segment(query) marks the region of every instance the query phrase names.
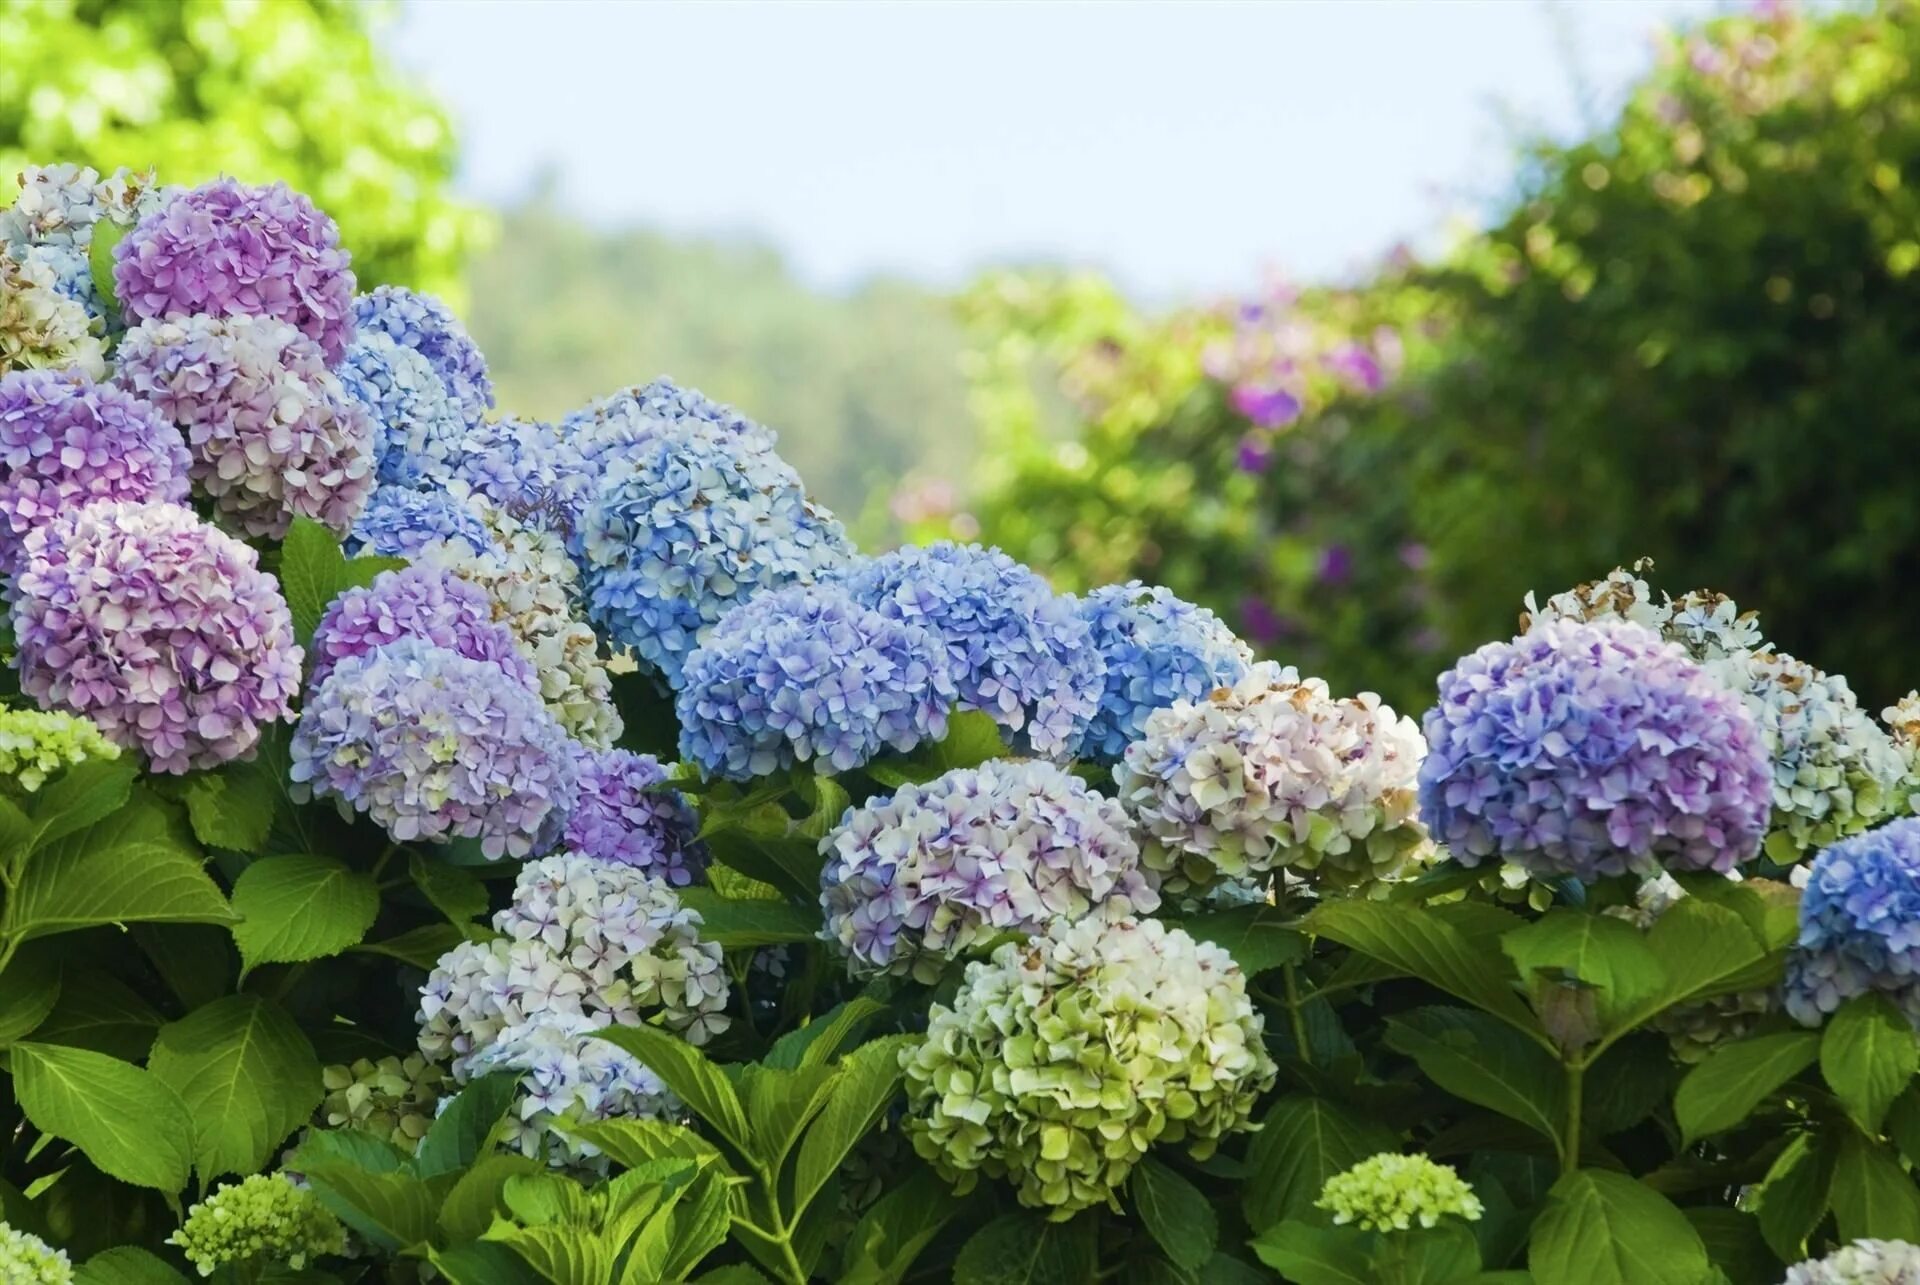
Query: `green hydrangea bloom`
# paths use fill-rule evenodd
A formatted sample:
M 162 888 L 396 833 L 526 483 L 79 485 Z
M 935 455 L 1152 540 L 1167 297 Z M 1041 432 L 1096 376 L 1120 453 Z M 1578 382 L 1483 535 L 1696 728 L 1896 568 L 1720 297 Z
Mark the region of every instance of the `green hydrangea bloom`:
M 0 1222 L 0 1280 L 10 1285 L 70 1285 L 74 1278 L 73 1270 L 66 1253 L 53 1248 L 37 1237 Z
M 0 779 L 11 780 L 27 792 L 37 791 L 53 773 L 91 758 L 116 759 L 121 749 L 105 737 L 93 722 L 66 714 L 26 709 L 0 709 Z
M 1451 1167 L 1436 1163 L 1423 1154 L 1408 1155 L 1389 1152 L 1377 1154 L 1328 1179 L 1315 1206 L 1332 1213 L 1335 1225 L 1354 1224 L 1366 1230 L 1393 1231 L 1435 1227 L 1442 1217 L 1452 1215 L 1477 1222 L 1484 1210 L 1475 1193 Z
M 220 1187 L 204 1200 L 190 1208 L 185 1221 L 170 1239 L 203 1276 L 210 1276 L 220 1266 L 254 1260 L 282 1264 L 299 1271 L 311 1259 L 344 1251 L 345 1229 L 311 1192 L 295 1186 L 285 1174 L 259 1174 Z
M 905 1129 L 917 1152 L 963 1192 L 983 1173 L 1013 1180 L 1020 1201 L 1059 1221 L 1098 1203 L 1118 1209 L 1117 1193 L 1152 1144 L 1183 1142 L 1197 1159 L 1210 1156 L 1225 1135 L 1247 1128 L 1254 1100 L 1277 1076 L 1263 1045 L 1263 1022 L 1247 998 L 1243 975 L 1227 952 L 1154 920 L 1109 922 L 1087 919 L 996 950 L 989 962 L 971 964 L 952 1008 L 934 1004 L 925 1041 L 903 1052 L 909 1106 Z
M 445 1068 L 417 1054 L 403 1059 L 391 1055 L 376 1062 L 363 1058 L 349 1065 L 330 1065 L 323 1070 L 323 1084 L 327 1092 L 318 1114 L 318 1122 L 327 1128 L 347 1128 L 374 1134 L 411 1151 L 425 1135 L 434 1118 L 439 1101 L 448 1084 Z

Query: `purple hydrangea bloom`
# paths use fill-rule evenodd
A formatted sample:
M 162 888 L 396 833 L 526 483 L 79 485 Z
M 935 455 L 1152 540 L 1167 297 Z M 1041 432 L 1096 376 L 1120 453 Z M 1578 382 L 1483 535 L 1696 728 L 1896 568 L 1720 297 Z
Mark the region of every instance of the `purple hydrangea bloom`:
M 471 492 L 498 506 L 518 521 L 563 535 L 570 534 L 580 515 L 589 488 L 587 474 L 574 448 L 553 426 L 540 422 L 508 418 L 483 422 L 468 429 L 449 454 L 449 480 L 464 484 Z
M 74 372 L 18 371 L 0 377 L 0 569 L 11 565 L 27 532 L 61 513 L 98 499 L 184 501 L 188 494 L 189 457 L 182 437 L 145 402 L 109 385 L 100 385 Z
M 571 543 L 582 564 L 589 617 L 678 688 L 684 661 L 729 608 L 759 592 L 816 579 L 852 554 L 838 519 L 809 502 L 797 474 L 771 450 L 771 435 L 731 434 L 699 420 L 688 420 L 672 435 L 656 436 L 622 453 L 599 483 Z
M 184 433 L 193 462 L 192 477 L 247 534 L 281 537 L 295 515 L 311 518 L 344 535 L 374 489 L 373 426 L 366 412 L 331 372 L 319 348 L 289 324 L 254 316 L 191 316 L 143 323 L 128 331 L 117 353 L 117 383 L 148 400 Z
M 375 429 L 374 456 L 379 482 L 413 487 L 445 476 L 448 459 L 456 453 L 467 430 L 464 414 L 426 358 L 377 330 L 357 336 L 336 373 L 348 394 L 364 408 Z
M 1091 628 L 1093 642 L 1105 663 L 1105 680 L 1099 706 L 1076 746 L 1075 757 L 1105 763 L 1117 763 L 1130 743 L 1140 738 L 1149 714 L 1182 701 L 1201 701 L 1216 688 L 1233 686 L 1247 673 L 1253 654 L 1212 611 L 1185 602 L 1167 590 L 1136 581 L 1096 589 L 1080 602 L 1079 611 Z
M 1156 885 L 1143 867 L 1123 809 L 1062 768 L 1041 760 L 997 760 L 961 769 L 849 810 L 823 840 L 822 903 L 827 922 L 823 936 L 841 946 L 855 972 L 886 970 L 935 979 L 947 961 L 1003 932 L 1039 932 L 1057 919 L 1124 918 L 1151 912 L 1160 905 Z
M 402 638 L 418 638 L 472 659 L 494 664 L 537 694 L 541 681 L 511 632 L 493 621 L 493 605 L 480 588 L 441 568 L 410 567 L 380 574 L 369 587 L 350 589 L 334 599 L 318 624 L 312 644 L 314 663 L 310 683 L 320 685 L 340 662 Z
M 1849 999 L 1873 991 L 1889 995 L 1920 1027 L 1920 818 L 1903 818 L 1832 844 L 1814 858 L 1800 905 L 1800 935 L 1786 967 L 1785 1006 L 1790 1014 L 1806 1025 L 1817 1025 Z
M 484 358 L 460 321 L 439 299 L 397 286 L 381 286 L 353 301 L 353 317 L 360 330 L 384 333 L 398 343 L 419 353 L 430 363 L 471 424 L 478 424 L 495 404 L 494 393 Z
M 336 798 L 343 814 L 362 811 L 400 842 L 476 839 L 488 858 L 537 856 L 557 839 L 577 782 L 574 755 L 566 737 L 535 692 L 493 662 L 468 658 L 422 639 L 405 638 L 340 661 L 325 682 L 310 690 L 292 740 L 292 779 L 304 794 Z
M 413 557 L 429 544 L 445 540 L 461 540 L 477 555 L 493 550 L 495 543 L 481 518 L 463 502 L 443 491 L 417 491 L 395 486 L 378 487 L 344 542 L 349 555 L 367 552 L 390 557 Z
M 661 434 L 672 435 L 695 423 L 728 434 L 741 434 L 763 439 L 768 450 L 776 444 L 776 435 L 732 407 L 716 402 L 698 391 L 680 387 L 668 378 L 659 378 L 646 385 L 624 389 L 565 416 L 558 430 L 572 444 L 589 472 L 600 472 L 613 454 Z
M 893 618 L 926 626 L 944 640 L 961 708 L 985 711 L 1039 754 L 1056 758 L 1069 754 L 1099 710 L 1106 671 L 1090 627 L 1071 598 L 1056 595 L 1039 575 L 996 548 L 940 542 L 926 547 L 906 547 L 853 566 L 842 579 L 855 599 Z
M 688 658 L 677 700 L 682 756 L 710 774 L 746 781 L 798 762 L 818 761 L 823 771 L 842 772 L 862 765 L 889 747 L 902 753 L 945 736 L 947 712 L 956 696 L 939 637 L 920 625 L 896 620 L 857 604 L 841 587 L 797 585 L 759 595 L 725 615 L 706 642 Z
M 579 755 L 578 787 L 564 830 L 563 845 L 567 850 L 596 860 L 630 866 L 676 886 L 687 886 L 705 868 L 709 853 L 697 838 L 698 820 L 680 792 L 662 787 L 668 777 L 654 756 L 618 749 Z
M 1595 877 L 1659 869 L 1728 871 L 1753 856 L 1766 832 L 1770 802 L 1770 763 L 1758 729 L 1742 702 L 1683 652 L 1644 627 L 1624 622 L 1548 621 L 1511 642 L 1487 644 L 1440 677 L 1438 704 L 1426 714 L 1422 729 L 1430 748 L 1420 770 L 1420 811 L 1430 830 L 1464 866 L 1501 858 L 1547 876 Z
M 334 221 L 284 183 L 255 187 L 224 178 L 180 194 L 147 216 L 114 248 L 116 293 L 128 321 L 136 322 L 202 314 L 220 317 L 246 315 L 285 321 L 317 344 L 328 364 L 339 362 L 352 338 L 355 279 Z
M 173 773 L 214 766 L 249 754 L 266 724 L 288 719 L 299 686 L 302 650 L 295 641 L 289 609 L 274 579 L 259 569 L 256 551 L 173 502 L 98 501 L 66 512 L 28 534 L 10 599 L 22 688 L 44 708 L 58 708 L 89 718 L 118 744 L 146 753 L 153 771 Z

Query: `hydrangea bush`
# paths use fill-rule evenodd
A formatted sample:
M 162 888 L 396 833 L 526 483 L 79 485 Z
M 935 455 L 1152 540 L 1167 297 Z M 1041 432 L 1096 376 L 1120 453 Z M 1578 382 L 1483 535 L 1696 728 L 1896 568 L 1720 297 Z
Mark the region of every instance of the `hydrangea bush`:
M 361 295 L 327 216 L 295 193 L 222 181 L 191 191 L 49 166 L 0 219 L 0 933 L 0 1277 L 10 1282 L 450 1282 L 454 1285 L 867 1282 L 1742 1285 L 1912 1279 L 1920 1233 L 1920 694 L 1868 718 L 1842 678 L 1768 647 L 1758 616 L 1710 590 L 1658 596 L 1639 568 L 1529 602 L 1520 633 L 1458 659 L 1415 716 L 1291 667 L 1168 590 L 1131 581 L 1070 596 L 990 544 L 857 551 L 753 418 L 660 378 L 546 424 L 499 414 L 481 352 L 444 304 L 394 287 Z M 1248 377 L 1249 413 L 1284 418 L 1287 387 Z

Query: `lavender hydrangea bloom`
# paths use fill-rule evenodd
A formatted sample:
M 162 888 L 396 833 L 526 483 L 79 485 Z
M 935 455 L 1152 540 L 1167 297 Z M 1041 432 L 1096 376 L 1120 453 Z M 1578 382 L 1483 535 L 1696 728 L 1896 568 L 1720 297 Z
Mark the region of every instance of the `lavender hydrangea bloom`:
M 770 438 L 727 433 L 701 421 L 687 421 L 674 436 L 653 438 L 625 453 L 598 486 L 572 544 L 582 561 L 589 616 L 616 642 L 630 647 L 677 689 L 685 660 L 729 608 L 759 592 L 816 579 L 852 554 L 840 522 L 808 500 L 797 474 L 770 449 Z
M 188 494 L 189 459 L 183 439 L 146 403 L 110 385 L 100 385 L 72 372 L 26 371 L 0 376 L 0 568 L 11 566 L 26 532 L 59 514 L 97 499 L 185 501 Z
M 1813 861 L 1800 906 L 1800 935 L 1786 967 L 1785 1002 L 1788 1012 L 1804 1024 L 1817 1025 L 1850 998 L 1876 990 L 1891 996 L 1920 1027 L 1920 818 L 1903 818 L 1840 841 L 1822 850 Z
M 286 322 L 317 344 L 328 365 L 340 361 L 354 333 L 353 302 L 355 279 L 334 221 L 284 183 L 255 187 L 224 178 L 180 194 L 147 216 L 114 248 L 116 293 L 128 321 L 137 322 L 195 315 L 262 317 Z
M 894 971 L 933 980 L 947 961 L 1001 932 L 1039 932 L 1057 919 L 1116 918 L 1149 913 L 1160 905 L 1155 883 L 1144 869 L 1121 807 L 1058 766 L 1041 760 L 995 760 L 974 768 L 963 768 L 851 809 L 821 843 L 824 937 L 846 952 L 852 971 Z
M 682 756 L 710 774 L 746 781 L 798 762 L 818 761 L 826 771 L 843 772 L 862 765 L 887 748 L 902 752 L 945 736 L 947 713 L 956 696 L 939 638 L 919 625 L 895 620 L 859 605 L 838 586 L 797 585 L 757 596 L 727 614 L 704 644 L 688 658 L 677 700 Z
M 462 412 L 427 359 L 379 330 L 360 335 L 349 348 L 337 373 L 346 393 L 364 408 L 375 429 L 374 459 L 379 482 L 415 487 L 445 474 L 449 458 L 455 454 L 468 428 Z
M 461 323 L 441 300 L 397 286 L 381 286 L 353 301 L 353 318 L 360 331 L 384 333 L 393 340 L 425 357 L 460 407 L 470 425 L 479 423 L 494 404 L 494 394 L 485 360 Z
M 1546 621 L 1512 642 L 1487 644 L 1440 677 L 1438 704 L 1426 714 L 1422 728 L 1430 748 L 1420 772 L 1420 810 L 1430 830 L 1464 866 L 1505 858 L 1543 875 L 1598 876 L 1669 869 L 1726 871 L 1753 856 L 1767 830 L 1771 768 L 1757 726 L 1737 696 L 1715 681 L 1679 649 L 1643 626 L 1622 622 Z
M 118 351 L 117 383 L 149 401 L 184 433 L 193 462 L 192 477 L 248 535 L 283 536 L 294 516 L 309 517 L 344 535 L 365 505 L 374 485 L 373 427 L 363 407 L 347 395 L 315 344 L 290 325 L 262 317 L 197 316 L 145 322 L 128 331 Z
M 465 487 L 469 493 L 496 505 L 518 521 L 566 536 L 578 522 L 590 487 L 588 475 L 573 447 L 553 426 L 540 422 L 508 418 L 480 423 L 467 429 L 449 455 L 449 481 Z
M 471 659 L 491 663 L 536 694 L 540 691 L 540 679 L 512 633 L 494 621 L 493 608 L 483 590 L 445 570 L 427 567 L 412 567 L 381 573 L 369 587 L 351 589 L 335 598 L 317 625 L 312 644 L 314 662 L 310 682 L 318 687 L 340 662 L 402 638 L 417 638 Z
M 259 569 L 256 551 L 174 503 L 98 501 L 66 512 L 28 534 L 10 599 L 21 687 L 44 708 L 59 708 L 89 718 L 115 743 L 146 753 L 152 770 L 169 774 L 218 765 L 250 753 L 266 724 L 289 719 L 299 685 L 302 650 L 294 639 L 291 614 L 275 580 Z
M 705 868 L 709 854 L 696 837 L 699 822 L 679 791 L 662 788 L 668 776 L 653 756 L 619 749 L 579 755 L 578 788 L 565 826 L 563 844 L 570 851 L 596 860 L 631 866 L 675 886 L 687 886 Z
M 443 491 L 417 491 L 395 486 L 381 486 L 374 493 L 343 543 L 350 555 L 368 552 L 384 556 L 410 558 L 432 543 L 459 540 L 481 555 L 495 547 L 481 517 L 458 499 Z
M 1093 643 L 1105 662 L 1105 682 L 1100 704 L 1074 751 L 1077 758 L 1106 763 L 1118 762 L 1129 743 L 1140 738 L 1149 714 L 1182 701 L 1202 701 L 1212 690 L 1237 684 L 1253 661 L 1252 653 L 1212 611 L 1185 602 L 1166 589 L 1135 582 L 1098 588 L 1081 600 L 1080 613 L 1091 627 Z
M 1047 757 L 1066 757 L 1097 713 L 1105 683 L 1105 667 L 1089 626 L 1071 599 L 1056 595 L 1041 577 L 996 548 L 940 542 L 930 546 L 903 548 L 853 566 L 842 579 L 855 599 L 895 619 L 925 625 L 944 640 L 961 708 L 986 711 L 1004 728 L 1022 734 L 1023 746 Z
M 476 839 L 488 859 L 544 852 L 557 838 L 576 785 L 575 761 L 567 740 L 535 692 L 494 663 L 470 659 L 421 639 L 405 638 L 340 661 L 326 681 L 310 691 L 292 740 L 292 778 L 302 794 L 336 798 L 343 814 L 363 811 L 398 841 Z

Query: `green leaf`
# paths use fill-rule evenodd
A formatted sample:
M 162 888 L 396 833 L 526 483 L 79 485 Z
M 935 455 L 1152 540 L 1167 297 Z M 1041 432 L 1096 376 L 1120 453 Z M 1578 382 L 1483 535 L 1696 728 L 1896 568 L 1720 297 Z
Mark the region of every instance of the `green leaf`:
M 463 1172 L 447 1195 L 438 1215 L 439 1228 L 454 1242 L 478 1240 L 504 1209 L 501 1190 L 510 1178 L 541 1173 L 541 1163 L 520 1155 L 503 1153 L 484 1156 Z
M 1529 1243 L 1528 1269 L 1541 1282 L 1579 1281 L 1584 1285 L 1700 1285 L 1712 1270 L 1704 1245 L 1695 1229 L 1669 1200 L 1630 1177 L 1607 1171 L 1579 1170 L 1563 1175 L 1551 1189 L 1547 1204 L 1536 1220 Z
M 186 1106 L 194 1127 L 194 1163 L 203 1184 L 224 1173 L 250 1174 L 262 1168 L 278 1146 L 309 1119 L 324 1097 L 320 1067 L 309 1041 L 296 1023 L 274 1004 L 255 996 L 239 995 L 218 1000 L 159 1030 L 149 1065 L 154 1076 L 175 1091 Z
M 818 900 L 820 872 L 823 861 L 817 839 L 807 836 L 778 803 L 766 802 L 750 808 L 709 805 L 702 810 L 703 820 L 701 835 L 715 860 L 749 877 L 774 886 L 802 902 Z
M 415 1169 L 423 1178 L 467 1168 L 481 1155 L 487 1140 L 512 1103 L 519 1079 L 515 1072 L 495 1072 L 471 1081 L 441 1110 L 417 1148 Z
M 848 1055 L 840 1065 L 840 1077 L 831 1097 L 803 1139 L 795 1171 L 792 1206 L 796 1212 L 804 1210 L 839 1168 L 858 1140 L 877 1125 L 895 1099 L 903 1073 L 900 1066 L 900 1052 L 914 1042 L 914 1036 L 889 1037 L 864 1045 Z
M 136 756 L 125 754 L 114 760 L 92 759 L 73 766 L 56 776 L 33 798 L 29 820 L 30 838 L 24 844 L 29 853 L 103 820 L 121 808 L 130 797 L 138 769 Z
M 1261 1261 L 1297 1285 L 1380 1285 L 1360 1233 L 1351 1228 L 1324 1228 L 1288 1219 L 1266 1229 L 1250 1242 Z
M 925 783 L 955 768 L 974 767 L 988 761 L 1012 756 L 1001 729 L 989 713 L 976 710 L 956 710 L 949 714 L 947 735 L 938 744 L 919 748 L 908 756 L 889 755 L 862 768 L 866 774 L 884 786 L 895 789 L 908 783 Z
M 1532 1015 L 1513 989 L 1513 972 L 1508 960 L 1494 947 L 1473 937 L 1435 912 L 1426 908 L 1362 900 L 1323 903 L 1306 920 L 1308 932 L 1329 938 L 1457 996 L 1528 1033 L 1538 1029 Z
M 1285 915 L 1273 906 L 1253 905 L 1193 916 L 1179 921 L 1177 925 L 1197 940 L 1211 941 L 1219 945 L 1231 955 L 1245 976 L 1252 977 L 1275 968 L 1302 962 L 1309 954 L 1309 943 L 1303 934 L 1290 925 Z
M 963 1246 L 954 1262 L 953 1285 L 1084 1285 L 1093 1279 L 1097 1266 L 1096 1219 L 1085 1213 L 1065 1223 L 1049 1222 L 1030 1212 L 1005 1214 L 982 1227 Z
M 245 972 L 265 963 L 291 963 L 332 957 L 359 943 L 378 916 L 380 899 L 376 882 L 367 874 L 355 871 L 333 858 L 309 855 L 267 857 L 250 864 L 235 882 L 232 905 L 243 919 L 232 931 L 241 952 Z
M 1794 1138 L 1776 1159 L 1750 1201 L 1768 1245 L 1783 1262 L 1797 1262 L 1805 1256 L 1808 1239 L 1828 1211 L 1830 1190 L 1838 1149 L 1803 1135 Z
M 489 898 L 485 885 L 467 869 L 432 859 L 416 851 L 409 854 L 409 873 L 412 880 L 429 902 L 445 916 L 450 924 L 462 928 L 487 913 Z
M 452 1285 L 547 1285 L 528 1263 L 506 1245 L 484 1241 L 475 1241 L 441 1249 L 428 1249 L 427 1261 Z
M 164 1020 L 160 1012 L 118 978 L 102 971 L 69 972 L 64 978 L 59 999 L 50 1015 L 34 1032 L 37 1042 L 89 1049 L 129 1062 L 143 1059 L 152 1046 L 154 1037 Z
M 731 1083 L 718 1067 L 687 1042 L 651 1026 L 613 1027 L 594 1033 L 632 1054 L 664 1082 L 685 1105 L 745 1155 L 753 1155 L 752 1138 L 743 1107 Z
M 187 1285 L 187 1278 L 144 1249 L 131 1246 L 121 1246 L 106 1250 L 92 1257 L 76 1270 L 73 1279 L 74 1285 Z
M 665 1253 L 657 1279 L 681 1281 L 708 1255 L 725 1243 L 731 1223 L 729 1188 L 718 1175 L 708 1172 L 697 1179 L 691 1192 L 664 1222 Z M 628 1280 L 634 1279 L 634 1267 L 630 1260 L 627 1271 Z
M 1183 1176 L 1149 1154 L 1136 1167 L 1129 1181 L 1133 1208 L 1149 1233 L 1175 1265 L 1196 1272 L 1214 1255 L 1218 1240 L 1217 1218 L 1207 1198 Z
M 1374 1266 L 1380 1277 L 1397 1285 L 1442 1285 L 1463 1282 L 1479 1274 L 1481 1263 L 1479 1247 L 1471 1230 L 1462 1222 L 1446 1220 L 1434 1228 L 1417 1227 L 1385 1237 L 1386 1244 L 1374 1255 Z
M 346 1225 L 381 1248 L 393 1253 L 430 1240 L 436 1227 L 438 1211 L 457 1180 L 453 1175 L 442 1175 L 431 1183 L 403 1170 L 375 1172 L 343 1159 L 305 1159 L 310 1148 L 303 1147 L 298 1171 L 306 1177 L 315 1196 Z
M 59 956 L 49 950 L 31 946 L 17 953 L 0 977 L 0 1046 L 5 1046 L 34 1032 L 55 1009 L 61 994 L 62 978 Z
M 885 1011 L 885 1006 L 867 996 L 855 996 L 781 1037 L 761 1060 L 763 1065 L 771 1067 L 792 1067 L 827 1064 L 837 1056 L 848 1041 L 856 1037 L 876 1016 Z
M 824 1106 L 837 1085 L 837 1069 L 819 1065 L 785 1069 L 750 1064 L 740 1068 L 735 1084 L 747 1113 L 756 1158 L 777 1172 L 803 1129 Z
M 266 844 L 278 812 L 281 795 L 277 787 L 259 771 L 256 762 L 233 763 L 217 770 L 200 773 L 190 779 L 183 794 L 194 836 L 205 845 L 248 854 L 259 853 Z
M 21 1108 L 38 1129 L 75 1144 L 100 1171 L 128 1183 L 172 1194 L 186 1187 L 191 1165 L 193 1128 L 186 1108 L 175 1091 L 149 1071 L 96 1052 L 55 1045 L 22 1042 L 11 1049 L 13 1087 Z
M 1830 1202 L 1842 1241 L 1868 1238 L 1920 1242 L 1920 1190 L 1889 1149 L 1849 1130 L 1840 1142 L 1838 1159 L 1832 1174 Z
M 1877 1134 L 1894 1099 L 1905 1089 L 1920 1066 L 1920 1046 L 1911 1025 L 1890 1000 L 1876 993 L 1849 999 L 1828 1022 L 1818 1048 L 1823 1076 L 1853 1120 L 1868 1134 Z
M 467 940 L 466 936 L 450 924 L 432 923 L 419 926 L 392 938 L 378 942 L 364 942 L 352 948 L 352 953 L 371 954 L 392 958 L 430 972 L 441 957 Z
M 1534 922 L 1505 935 L 1500 944 L 1524 980 L 1539 974 L 1548 982 L 1571 980 L 1598 991 L 1597 1009 L 1612 1028 L 1612 1020 L 1658 991 L 1664 983 L 1664 970 L 1639 930 L 1621 919 L 1572 909 L 1554 908 Z
M 904 1183 L 886 1192 L 862 1217 L 850 1236 L 839 1285 L 899 1285 L 927 1245 L 951 1222 L 969 1211 L 978 1201 L 979 1191 L 957 1197 L 930 1169 L 918 1166 Z
M 613 1250 L 601 1238 L 582 1234 L 578 1227 L 556 1226 L 519 1227 L 501 1221 L 491 1228 L 484 1239 L 508 1246 L 543 1278 L 555 1285 L 609 1285 L 616 1281 Z
M 380 572 L 406 567 L 405 560 L 365 555 L 348 561 L 336 539 L 326 527 L 311 519 L 295 516 L 282 542 L 279 577 L 293 617 L 296 634 L 302 645 L 310 645 L 315 628 L 334 598 L 347 589 L 369 585 Z
M 699 913 L 703 921 L 700 931 L 700 940 L 713 942 L 728 950 L 787 943 L 817 940 L 821 929 L 821 915 L 818 905 L 803 907 L 786 900 L 736 900 L 723 897 L 708 888 L 690 887 L 678 890 L 683 906 Z
M 95 221 L 89 249 L 89 269 L 93 285 L 101 299 L 107 301 L 117 315 L 120 309 L 115 278 L 116 247 L 133 228 L 109 218 L 102 218 Z
M 1315 1218 L 1313 1206 L 1327 1179 L 1370 1156 L 1400 1147 L 1399 1136 L 1382 1124 L 1323 1099 L 1291 1095 L 1274 1102 L 1249 1145 L 1247 1155 L 1248 1176 L 1241 1190 L 1242 1207 L 1249 1226 L 1258 1232 L 1285 1219 Z
M 1767 1246 L 1754 1215 L 1743 1210 L 1716 1206 L 1683 1210 L 1684 1214 L 1701 1237 L 1712 1263 L 1734 1281 L 1777 1281 L 1785 1270 Z
M 108 923 L 150 922 L 232 924 L 237 918 L 202 867 L 200 855 L 178 814 L 144 791 L 135 791 L 125 806 L 90 827 L 52 843 L 32 858 L 6 914 L 12 930 L 27 939 Z
M 1682 898 L 1660 916 L 1646 936 L 1646 945 L 1660 961 L 1665 980 L 1659 991 L 1632 1006 L 1617 1022 L 1622 1027 L 1641 1026 L 1663 1011 L 1680 1004 L 1768 984 L 1768 969 L 1777 974 L 1780 960 L 1772 958 L 1754 929 L 1735 911 L 1701 898 Z
M 1687 1073 L 1674 1098 L 1674 1111 L 1688 1147 L 1701 1138 L 1729 1129 L 1745 1120 L 1760 1103 L 1814 1062 L 1820 1051 L 1820 1035 L 1810 1031 L 1793 1031 L 1747 1039 L 1721 1046 Z
M 1431 1081 L 1450 1094 L 1519 1121 L 1550 1139 L 1556 1139 L 1567 1112 L 1565 1075 L 1560 1065 L 1536 1045 L 1486 1015 L 1468 1010 L 1436 1007 L 1410 1011 L 1388 1019 L 1385 1040 L 1389 1047 L 1414 1059 Z
M 1911 1086 L 1897 1097 L 1886 1119 L 1886 1132 L 1910 1165 L 1920 1164 L 1920 1086 Z
M 197 1008 L 233 992 L 239 964 L 228 926 L 220 925 L 169 923 L 158 924 L 140 923 L 132 926 L 131 935 L 165 982 L 186 1008 Z
M 616 1163 L 628 1168 L 640 1166 L 655 1160 L 671 1158 L 720 1161 L 720 1154 L 714 1144 L 685 1126 L 660 1120 L 633 1118 L 613 1118 L 600 1121 L 577 1121 L 558 1126 L 568 1136 L 595 1146 Z

